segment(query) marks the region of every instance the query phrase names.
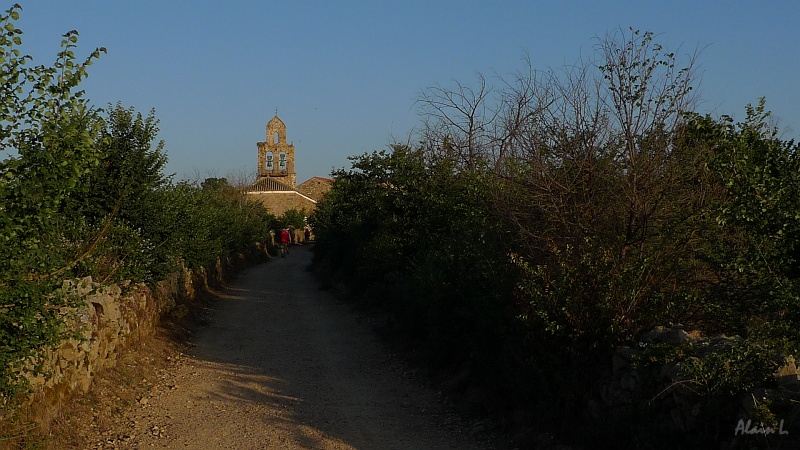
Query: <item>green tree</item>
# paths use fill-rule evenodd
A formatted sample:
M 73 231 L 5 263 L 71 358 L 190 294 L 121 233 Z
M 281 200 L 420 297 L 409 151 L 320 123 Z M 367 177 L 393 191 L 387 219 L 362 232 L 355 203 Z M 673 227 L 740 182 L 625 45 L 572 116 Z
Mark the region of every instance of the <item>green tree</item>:
M 301 229 L 306 226 L 307 214 L 305 209 L 290 208 L 290 209 L 284 212 L 281 216 L 277 218 L 274 224 L 274 228 L 285 228 L 291 226 L 297 229 Z
M 61 295 L 52 295 L 65 273 L 82 259 L 92 247 L 92 239 L 82 242 L 70 242 L 63 232 L 73 226 L 58 215 L 67 197 L 84 188 L 81 182 L 99 162 L 101 156 L 94 145 L 100 130 L 96 112 L 90 107 L 76 88 L 87 73 L 87 68 L 105 49 L 98 49 L 80 64 L 73 53 L 79 36 L 75 30 L 66 33 L 53 66 L 31 66 L 31 58 L 20 53 L 22 31 L 14 26 L 21 8 L 16 5 L 0 16 L 0 90 L 3 94 L 0 112 L 0 140 L 2 149 L 17 152 L 6 154 L 0 163 L 0 253 L 4 255 L 0 263 L 0 395 L 10 395 L 22 386 L 19 369 L 23 361 L 36 361 L 35 356 L 43 346 L 57 342 L 64 332 L 59 308 L 69 300 Z
M 100 165 L 89 181 L 92 196 L 86 200 L 84 207 L 90 215 L 101 218 L 118 208 L 118 216 L 136 226 L 147 226 L 147 215 L 157 206 L 154 202 L 154 192 L 167 186 L 171 178 L 163 173 L 168 159 L 163 149 L 164 144 L 161 140 L 154 145 L 158 132 L 158 121 L 153 110 L 146 118 L 132 108 L 125 108 L 119 103 L 114 106 L 110 105 L 103 121 L 103 130 L 98 141 L 99 147 L 104 155 Z
M 749 321 L 754 317 L 773 322 L 772 330 L 796 340 L 800 307 L 800 244 L 800 147 L 792 141 L 783 141 L 777 138 L 778 129 L 771 126 L 763 98 L 757 106 L 747 105 L 745 121 L 736 124 L 727 116 L 716 122 L 708 117 L 693 116 L 692 132 L 714 152 L 708 166 L 725 192 L 725 199 L 714 212 L 715 228 L 707 256 L 717 266 L 723 295 L 715 312 L 720 325 L 744 333 Z
M 511 243 L 504 224 L 492 212 L 491 191 L 498 187 L 492 173 L 462 167 L 462 160 L 426 159 L 424 151 L 395 144 L 390 150 L 352 157 L 352 169 L 335 172 L 336 183 L 309 219 L 316 233 L 315 265 L 333 283 L 344 282 L 363 302 L 387 310 L 400 332 L 418 344 L 434 367 L 470 372 L 458 389 L 475 382 L 496 389 L 511 385 L 509 365 L 514 348 L 511 337 L 516 332 L 511 312 L 514 267 L 506 256 Z
M 93 256 L 84 260 L 82 266 L 85 274 L 91 274 L 102 279 L 127 279 L 151 281 L 174 267 L 169 251 L 163 244 L 168 237 L 171 225 L 160 220 L 161 192 L 171 181 L 163 172 L 167 159 L 161 142 L 153 144 L 159 131 L 153 110 L 146 118 L 130 109 L 119 104 L 99 113 L 101 130 L 94 145 L 102 158 L 82 182 L 83 189 L 74 193 L 62 207 L 61 214 L 82 225 L 75 230 L 74 240 L 81 240 L 104 231 Z

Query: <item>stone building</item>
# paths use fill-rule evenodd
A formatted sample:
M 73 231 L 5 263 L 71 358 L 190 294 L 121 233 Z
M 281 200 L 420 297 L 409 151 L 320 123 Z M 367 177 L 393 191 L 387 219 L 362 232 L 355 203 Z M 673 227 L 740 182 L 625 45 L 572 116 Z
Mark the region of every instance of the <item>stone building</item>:
M 266 125 L 266 142 L 257 142 L 258 156 L 258 178 L 247 190 L 247 195 L 253 195 L 265 205 L 271 214 L 279 216 L 289 209 L 304 210 L 310 214 L 316 207 L 317 202 L 329 191 L 333 183 L 332 179 L 315 176 L 298 185 L 295 170 L 295 149 L 293 144 L 287 142 L 286 125 L 276 114 Z

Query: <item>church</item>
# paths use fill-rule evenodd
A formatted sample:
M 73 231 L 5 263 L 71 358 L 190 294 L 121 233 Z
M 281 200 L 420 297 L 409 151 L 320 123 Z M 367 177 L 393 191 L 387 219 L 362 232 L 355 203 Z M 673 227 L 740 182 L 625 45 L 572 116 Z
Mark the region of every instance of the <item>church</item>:
M 309 215 L 316 207 L 317 202 L 323 198 L 330 190 L 334 180 L 315 176 L 298 185 L 295 170 L 295 150 L 294 145 L 287 142 L 286 124 L 276 114 L 266 125 L 266 142 L 257 142 L 258 156 L 258 163 L 257 180 L 246 189 L 247 194 L 255 197 L 274 215 L 279 216 L 289 209 L 304 210 Z

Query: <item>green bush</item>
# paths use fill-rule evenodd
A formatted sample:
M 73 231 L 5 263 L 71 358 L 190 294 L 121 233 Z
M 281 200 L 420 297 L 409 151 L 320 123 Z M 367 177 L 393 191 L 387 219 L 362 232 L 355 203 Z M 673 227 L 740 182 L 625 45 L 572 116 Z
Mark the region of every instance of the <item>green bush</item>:
M 86 188 L 82 184 L 89 172 L 99 164 L 100 152 L 94 145 L 100 129 L 97 115 L 75 88 L 86 75 L 86 68 L 104 49 L 97 49 L 83 62 L 77 62 L 73 51 L 77 41 L 77 32 L 66 33 L 53 67 L 30 65 L 31 58 L 20 53 L 22 31 L 14 26 L 21 8 L 16 5 L 0 16 L 0 57 L 3 61 L 0 83 L 0 150 L 16 149 L 16 154 L 6 153 L 0 161 L 0 269 L 0 396 L 12 395 L 25 388 L 19 369 L 25 361 L 36 365 L 36 356 L 43 347 L 57 343 L 65 334 L 59 310 L 71 301 L 63 295 L 54 295 L 62 279 L 85 253 L 86 244 L 68 241 L 76 226 L 59 214 L 68 197 Z
M 511 242 L 504 225 L 492 212 L 490 192 L 496 187 L 493 177 L 486 171 L 458 170 L 448 160 L 426 161 L 421 151 L 396 145 L 390 152 L 375 152 L 352 158 L 354 168 L 335 173 L 336 183 L 309 219 L 316 233 L 315 263 L 333 283 L 343 282 L 368 306 L 382 308 L 390 314 L 397 330 L 419 346 L 435 368 L 468 373 L 453 389 L 466 389 L 470 384 L 481 385 L 488 390 L 501 390 L 517 382 L 508 362 L 517 356 L 513 336 L 518 331 L 513 322 L 511 291 L 516 270 L 506 255 Z
M 738 335 L 742 345 L 693 353 L 681 348 L 670 354 L 650 354 L 655 366 L 681 361 L 686 382 L 718 417 L 705 419 L 704 435 L 675 437 L 676 443 L 695 438 L 704 445 L 714 439 L 712 428 L 733 420 L 744 392 L 772 385 L 780 355 L 798 354 L 800 324 L 800 145 L 779 139 L 762 104 L 748 108 L 746 121 L 735 125 L 727 116 L 717 120 L 691 113 L 691 63 L 679 70 L 675 55 L 653 42 L 653 34 L 633 30 L 619 42 L 612 36 L 598 43 L 600 61 L 541 80 L 532 75 L 511 81 L 496 105 L 486 105 L 491 91 L 483 77 L 475 90 L 460 83 L 453 92 L 438 86 L 420 100 L 431 108 L 420 150 L 401 146 L 352 158 L 352 169 L 335 172 L 336 184 L 310 219 L 317 236 L 315 263 L 328 284 L 344 284 L 367 305 L 385 308 L 404 333 L 422 342 L 431 360 L 482 381 L 482 388 L 497 388 L 506 406 L 539 411 L 537 422 L 546 427 L 564 425 L 563 417 L 585 417 L 582 411 L 597 387 L 597 379 L 611 372 L 611 354 L 621 345 L 637 346 L 640 337 L 655 326 L 679 324 L 705 334 Z M 652 441 L 657 424 L 641 424 L 639 433 L 602 442 L 626 445 Z M 599 424 L 569 422 L 576 436 L 594 436 Z M 631 405 L 630 414 L 650 408 L 644 403 Z
M 23 367 L 37 373 L 40 353 L 71 333 L 65 327 L 63 309 L 76 301 L 61 291 L 62 280 L 88 276 L 101 283 L 125 280 L 153 283 L 175 269 L 180 259 L 193 268 L 199 268 L 232 251 L 240 251 L 267 237 L 267 226 L 275 219 L 265 209 L 222 180 L 209 179 L 200 186 L 186 182 L 176 183 L 162 172 L 167 161 L 162 142 L 154 144 L 158 131 L 158 122 L 153 111 L 146 117 L 118 104 L 105 111 L 92 108 L 77 87 L 91 64 L 105 49 L 97 49 L 81 64 L 74 56 L 78 33 L 73 30 L 65 35 L 54 66 L 30 66 L 30 58 L 19 51 L 22 32 L 14 26 L 21 7 L 15 6 L 0 16 L 0 58 L 4 61 L 0 83 L 0 149 L 7 152 L 0 161 L 0 275 L 0 404 L 27 390 Z

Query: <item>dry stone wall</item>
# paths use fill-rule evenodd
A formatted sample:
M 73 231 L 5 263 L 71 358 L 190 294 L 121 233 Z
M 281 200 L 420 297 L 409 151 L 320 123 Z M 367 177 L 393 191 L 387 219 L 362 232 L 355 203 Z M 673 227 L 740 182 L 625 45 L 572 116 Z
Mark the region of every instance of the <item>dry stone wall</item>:
M 65 396 L 74 391 L 88 392 L 93 377 L 98 370 L 114 365 L 119 350 L 151 333 L 157 320 L 158 303 L 152 291 L 144 285 L 124 286 L 117 285 L 101 286 L 88 277 L 74 282 L 67 281 L 64 285 L 64 294 L 79 297 L 82 306 L 73 310 L 65 310 L 73 337 L 61 343 L 58 348 L 47 350 L 43 373 L 30 379 L 35 392 L 49 392 L 46 396 L 55 405 Z
M 689 435 L 700 432 L 702 427 L 708 427 L 710 409 L 715 405 L 700 394 L 685 372 L 682 360 L 648 367 L 646 347 L 657 345 L 695 350 L 692 357 L 700 362 L 712 353 L 724 353 L 731 348 L 741 345 L 743 340 L 738 336 L 705 336 L 697 331 L 686 332 L 681 325 L 669 327 L 657 327 L 642 336 L 639 347 L 620 347 L 613 354 L 611 360 L 611 374 L 596 381 L 594 385 L 594 396 L 588 401 L 587 412 L 593 420 L 601 423 L 612 418 L 629 418 L 645 411 L 651 424 L 656 424 L 665 435 L 674 434 Z M 793 356 L 775 354 L 779 369 L 775 372 L 776 384 L 771 388 L 760 387 L 736 397 L 740 404 L 737 418 L 745 421 L 753 416 L 760 401 L 786 413 L 784 426 L 792 428 L 792 436 L 777 436 L 786 448 L 800 448 L 800 434 L 795 432 L 800 414 L 800 370 Z M 738 422 L 732 421 L 720 433 L 720 440 L 726 445 L 719 448 L 747 448 L 748 436 L 735 434 Z
M 119 354 L 132 345 L 152 335 L 161 318 L 166 314 L 178 316 L 184 315 L 190 303 L 197 301 L 198 293 L 208 290 L 223 283 L 227 275 L 267 256 L 265 245 L 259 245 L 246 253 L 235 254 L 218 260 L 214 265 L 194 272 L 184 267 L 159 283 L 152 289 L 143 284 L 122 283 L 105 286 L 95 282 L 89 277 L 79 280 L 65 281 L 61 294 L 76 297 L 80 306 L 62 311 L 67 317 L 72 336 L 57 347 L 46 351 L 44 359 L 44 367 L 40 375 L 29 375 L 33 393 L 30 398 L 46 399 L 46 403 L 37 407 L 54 408 L 73 392 L 88 392 L 96 373 L 102 369 L 115 366 Z

